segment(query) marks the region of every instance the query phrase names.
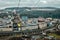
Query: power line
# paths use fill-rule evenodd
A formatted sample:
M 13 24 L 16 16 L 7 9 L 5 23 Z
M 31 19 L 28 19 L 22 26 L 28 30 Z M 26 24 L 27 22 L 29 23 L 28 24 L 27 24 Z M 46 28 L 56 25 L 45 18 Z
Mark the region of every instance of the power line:
M 39 7 L 38 3 L 39 5 L 40 0 L 38 0 L 35 4 L 35 5 L 32 6 L 37 6 L 38 5 Z M 18 0 L 18 8 L 20 5 L 21 0 Z M 33 0 L 31 1 L 33 2 Z M 33 3 L 33 4 L 34 4 L 34 3 Z
M 21 0 L 18 0 L 18 8 L 20 5 Z
M 39 4 L 40 0 L 38 0 L 35 5 L 36 6 Z

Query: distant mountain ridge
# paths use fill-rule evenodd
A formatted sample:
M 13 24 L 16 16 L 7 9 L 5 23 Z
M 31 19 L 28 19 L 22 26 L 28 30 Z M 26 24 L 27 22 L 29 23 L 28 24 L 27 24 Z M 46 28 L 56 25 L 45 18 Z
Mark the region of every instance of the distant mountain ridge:
M 7 9 L 34 9 L 32 8 L 39 9 L 58 9 L 60 8 L 50 7 L 11 7 L 9 8 L 4 8 Z
M 28 10 L 33 9 L 55 9 L 60 10 L 60 8 L 52 7 L 8 7 L 10 8 L 1 9 L 0 12 L 3 11 L 9 11 L 9 10 L 13 11 L 14 9 L 17 10 L 21 10 L 30 9 Z

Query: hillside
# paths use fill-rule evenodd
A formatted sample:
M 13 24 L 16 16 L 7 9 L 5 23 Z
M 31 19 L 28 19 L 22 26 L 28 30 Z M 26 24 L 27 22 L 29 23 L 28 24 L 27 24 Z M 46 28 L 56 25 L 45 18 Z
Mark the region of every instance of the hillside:
M 48 7 L 20 7 L 22 8 L 16 7 L 13 7 L 9 8 L 5 8 L 4 11 L 7 11 L 11 13 L 14 9 L 17 11 L 18 14 L 19 12 L 20 16 L 24 16 L 33 17 L 40 17 L 38 16 L 46 17 L 59 18 L 60 18 L 60 8 Z

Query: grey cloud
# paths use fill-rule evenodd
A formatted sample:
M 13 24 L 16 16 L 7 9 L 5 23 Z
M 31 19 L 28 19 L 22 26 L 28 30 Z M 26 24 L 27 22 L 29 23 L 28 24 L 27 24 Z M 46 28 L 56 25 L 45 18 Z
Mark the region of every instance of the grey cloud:
M 48 6 L 53 7 L 60 7 L 60 0 L 20 0 L 20 5 L 22 7 L 31 6 L 44 7 L 50 7 Z M 0 0 L 0 8 L 5 7 L 10 7 L 17 6 L 19 1 L 19 0 Z M 46 2 L 47 2 L 47 3 L 46 4 Z

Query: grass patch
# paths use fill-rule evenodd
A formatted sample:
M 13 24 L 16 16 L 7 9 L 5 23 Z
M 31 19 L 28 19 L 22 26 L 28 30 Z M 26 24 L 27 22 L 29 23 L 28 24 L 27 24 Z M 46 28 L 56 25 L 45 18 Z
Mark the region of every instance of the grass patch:
M 57 38 L 60 38 L 60 35 L 58 35 L 54 33 L 50 33 L 50 34 L 47 35 L 49 36 L 53 36 Z

